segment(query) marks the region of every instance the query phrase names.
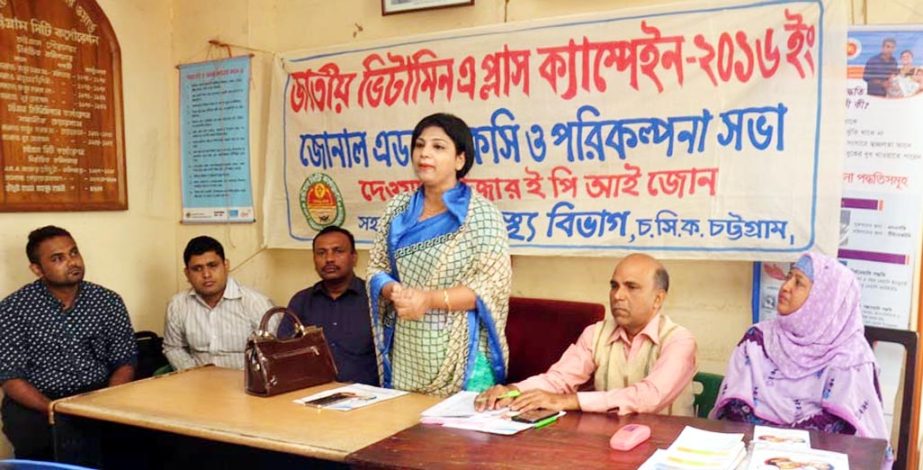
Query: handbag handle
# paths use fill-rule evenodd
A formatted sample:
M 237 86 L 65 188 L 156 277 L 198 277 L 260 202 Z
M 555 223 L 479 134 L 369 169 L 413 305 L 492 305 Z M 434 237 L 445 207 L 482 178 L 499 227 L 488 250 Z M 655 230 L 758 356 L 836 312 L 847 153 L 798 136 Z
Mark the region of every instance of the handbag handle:
M 293 313 L 286 308 L 277 306 L 269 309 L 263 316 L 260 323 L 259 328 L 260 331 L 267 331 L 268 323 L 272 316 L 278 313 L 282 313 L 287 317 L 291 319 L 293 323 L 293 333 L 299 333 L 304 335 L 305 329 L 298 316 Z

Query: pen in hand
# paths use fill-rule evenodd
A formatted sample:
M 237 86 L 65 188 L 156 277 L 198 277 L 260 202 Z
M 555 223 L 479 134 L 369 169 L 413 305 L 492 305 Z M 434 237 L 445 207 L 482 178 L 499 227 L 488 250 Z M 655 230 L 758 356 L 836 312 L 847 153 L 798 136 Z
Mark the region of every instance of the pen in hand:
M 521 392 L 518 390 L 510 390 L 502 394 L 496 398 L 499 400 L 504 399 L 515 398 L 520 396 Z M 483 402 L 488 399 L 485 397 L 479 397 L 474 400 L 477 402 Z

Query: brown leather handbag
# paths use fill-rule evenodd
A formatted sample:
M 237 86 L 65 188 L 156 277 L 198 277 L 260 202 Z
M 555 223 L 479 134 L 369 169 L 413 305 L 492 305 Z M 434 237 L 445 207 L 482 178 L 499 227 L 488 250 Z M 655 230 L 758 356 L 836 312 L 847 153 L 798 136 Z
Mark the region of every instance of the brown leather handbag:
M 265 313 L 258 329 L 248 339 L 245 352 L 245 381 L 247 394 L 267 397 L 336 380 L 337 370 L 321 327 L 303 326 L 297 316 L 283 307 L 273 307 Z M 292 320 L 294 329 L 293 337 L 286 339 L 280 339 L 267 330 L 268 320 L 277 313 L 283 313 Z

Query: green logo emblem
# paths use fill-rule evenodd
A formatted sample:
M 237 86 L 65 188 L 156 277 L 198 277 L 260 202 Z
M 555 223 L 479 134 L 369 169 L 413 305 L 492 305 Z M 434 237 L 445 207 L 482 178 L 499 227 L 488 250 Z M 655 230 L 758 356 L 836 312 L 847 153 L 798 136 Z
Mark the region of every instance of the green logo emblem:
M 333 225 L 341 226 L 346 217 L 346 213 L 341 194 L 333 179 L 323 173 L 314 173 L 307 177 L 302 185 L 300 192 L 300 205 L 307 222 L 312 229 L 319 231 L 328 226 Z

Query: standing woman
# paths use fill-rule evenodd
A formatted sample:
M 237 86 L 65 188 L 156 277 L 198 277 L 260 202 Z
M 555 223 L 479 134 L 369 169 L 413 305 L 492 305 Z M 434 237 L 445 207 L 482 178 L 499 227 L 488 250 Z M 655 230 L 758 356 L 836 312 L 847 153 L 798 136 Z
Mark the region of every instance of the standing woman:
M 756 324 L 747 331 L 732 355 L 723 384 L 710 418 L 854 435 L 889 440 L 889 433 L 885 424 L 875 356 L 865 338 L 860 309 L 860 291 L 855 275 L 835 259 L 813 253 L 802 256 L 793 266 L 779 292 L 777 305 L 778 317 Z M 890 467 L 890 451 L 886 467 Z
M 421 185 L 417 190 L 397 195 L 389 201 L 378 224 L 379 230 L 370 253 L 369 270 L 369 295 L 374 336 L 383 386 L 422 393 L 446 396 L 462 389 L 480 391 L 505 380 L 508 350 L 504 334 L 511 286 L 511 269 L 506 226 L 498 208 L 460 181 L 472 167 L 475 155 L 471 131 L 465 122 L 453 115 L 439 113 L 422 118 L 412 133 L 412 166 Z

